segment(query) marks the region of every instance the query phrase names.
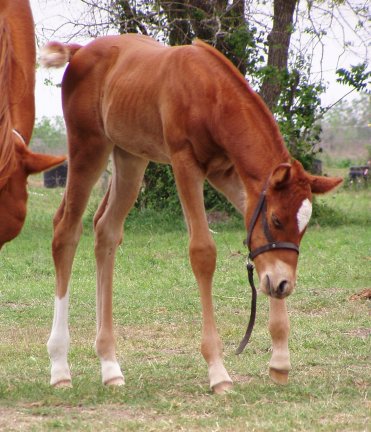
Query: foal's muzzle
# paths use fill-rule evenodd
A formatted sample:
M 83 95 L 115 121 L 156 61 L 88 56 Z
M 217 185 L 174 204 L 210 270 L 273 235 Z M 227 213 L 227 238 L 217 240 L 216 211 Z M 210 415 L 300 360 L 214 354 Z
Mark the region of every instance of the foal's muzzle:
M 279 278 L 276 281 L 273 276 L 266 273 L 260 285 L 261 290 L 269 296 L 275 298 L 282 299 L 290 295 L 294 288 L 294 284 L 290 280 L 283 278 Z

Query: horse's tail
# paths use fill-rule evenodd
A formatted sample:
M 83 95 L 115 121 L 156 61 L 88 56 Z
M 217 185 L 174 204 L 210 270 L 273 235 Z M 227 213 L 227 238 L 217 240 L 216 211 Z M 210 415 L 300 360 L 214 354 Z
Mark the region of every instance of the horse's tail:
M 2 188 L 15 168 L 16 164 L 16 159 L 14 141 L 14 135 L 12 131 L 12 125 L 10 111 L 10 100 L 9 91 L 11 83 L 11 73 L 12 53 L 10 33 L 6 20 L 2 13 L 5 9 L 0 9 L 0 94 L 0 177 L 0 188 Z
M 42 66 L 46 68 L 57 68 L 62 67 L 71 60 L 73 56 L 82 46 L 78 44 L 65 44 L 58 42 L 49 42 L 41 50 L 39 59 Z

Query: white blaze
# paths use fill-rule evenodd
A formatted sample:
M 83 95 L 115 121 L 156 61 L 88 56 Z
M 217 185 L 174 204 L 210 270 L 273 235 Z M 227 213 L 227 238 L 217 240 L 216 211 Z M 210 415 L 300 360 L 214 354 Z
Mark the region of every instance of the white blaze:
M 302 203 L 302 204 L 298 211 L 297 215 L 297 219 L 299 231 L 301 233 L 305 228 L 309 222 L 312 212 L 312 205 L 309 199 L 305 199 Z

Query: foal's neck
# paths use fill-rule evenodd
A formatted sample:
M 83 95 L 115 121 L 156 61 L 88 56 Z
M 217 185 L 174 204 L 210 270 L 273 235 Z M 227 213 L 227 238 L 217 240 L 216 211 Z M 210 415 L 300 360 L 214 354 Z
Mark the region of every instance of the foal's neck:
M 272 115 L 268 112 L 250 109 L 242 112 L 240 123 L 244 125 L 240 130 L 234 133 L 229 134 L 229 153 L 244 184 L 248 194 L 259 194 L 273 170 L 281 163 L 290 162 L 291 157 L 284 143 L 282 136 L 276 123 Z
M 290 161 L 291 157 L 285 145 L 277 123 L 272 114 L 259 95 L 252 90 L 248 83 L 231 79 L 224 87 L 229 90 L 221 95 L 222 102 L 219 106 L 224 108 L 216 111 L 216 120 L 217 138 L 235 165 L 248 193 L 260 191 L 273 169 L 281 163 Z

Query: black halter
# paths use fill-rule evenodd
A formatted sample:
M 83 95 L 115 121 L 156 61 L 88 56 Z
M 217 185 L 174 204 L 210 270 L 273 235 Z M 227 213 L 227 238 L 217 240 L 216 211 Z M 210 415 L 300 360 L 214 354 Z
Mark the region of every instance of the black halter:
M 249 252 L 247 263 L 248 278 L 252 291 L 251 309 L 250 318 L 245 335 L 235 353 L 239 354 L 243 351 L 249 340 L 254 326 L 256 313 L 256 302 L 257 294 L 253 278 L 254 265 L 250 262 L 262 253 L 273 250 L 280 249 L 286 249 L 293 250 L 299 254 L 299 246 L 290 242 L 281 242 L 275 241 L 269 228 L 267 217 L 266 193 L 268 185 L 268 181 L 267 181 L 261 193 L 256 207 L 254 211 L 249 226 L 247 239 L 243 242 L 247 245 Z M 264 233 L 268 243 L 252 250 L 251 249 L 251 239 L 253 230 L 260 214 L 262 215 L 262 224 Z
M 256 207 L 250 222 L 248 230 L 248 236 L 246 242 L 247 246 L 249 250 L 249 259 L 253 260 L 260 254 L 267 251 L 278 249 L 289 249 L 294 250 L 299 254 L 299 248 L 296 244 L 289 242 L 279 242 L 275 241 L 270 231 L 267 219 L 267 212 L 266 197 L 267 183 L 261 193 Z M 264 233 L 268 243 L 253 250 L 251 250 L 251 239 L 253 230 L 255 226 L 260 213 L 262 214 L 262 224 Z

